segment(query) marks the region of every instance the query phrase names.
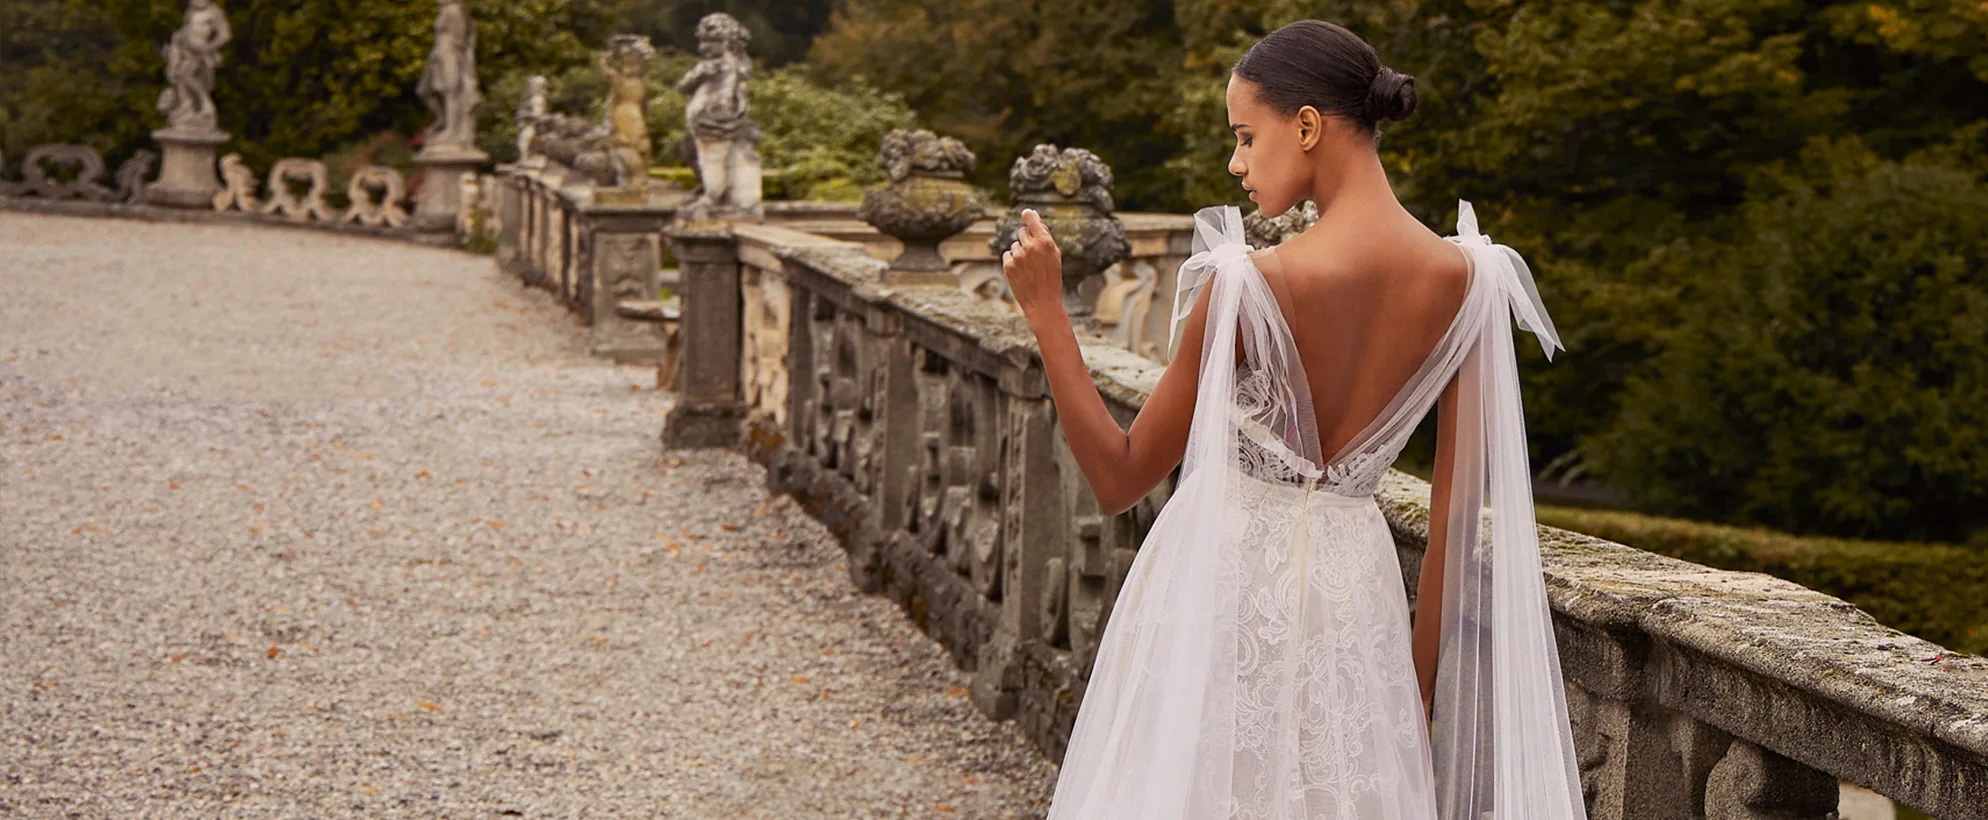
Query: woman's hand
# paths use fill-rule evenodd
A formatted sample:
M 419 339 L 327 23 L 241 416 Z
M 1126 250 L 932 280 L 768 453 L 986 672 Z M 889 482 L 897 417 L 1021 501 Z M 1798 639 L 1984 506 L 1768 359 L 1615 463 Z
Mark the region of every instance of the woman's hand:
M 1043 219 L 1032 209 L 1022 211 L 1022 224 L 1017 231 L 1014 244 L 1003 255 L 1003 271 L 1017 303 L 1032 323 L 1054 316 L 1063 315 L 1061 254 Z

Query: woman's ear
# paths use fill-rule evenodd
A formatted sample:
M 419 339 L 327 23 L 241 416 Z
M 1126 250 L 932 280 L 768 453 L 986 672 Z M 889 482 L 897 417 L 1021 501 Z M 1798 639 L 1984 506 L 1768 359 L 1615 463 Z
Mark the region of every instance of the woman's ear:
M 1307 105 L 1300 108 L 1295 115 L 1299 130 L 1298 146 L 1303 151 L 1309 152 L 1322 141 L 1325 127 L 1324 118 L 1315 107 Z

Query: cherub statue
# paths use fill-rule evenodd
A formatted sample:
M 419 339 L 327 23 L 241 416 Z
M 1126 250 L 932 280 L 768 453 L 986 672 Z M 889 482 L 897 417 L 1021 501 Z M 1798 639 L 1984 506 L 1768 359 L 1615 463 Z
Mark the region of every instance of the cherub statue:
M 761 158 L 756 148 L 761 133 L 749 117 L 746 84 L 751 68 L 746 48 L 750 33 L 735 18 L 721 12 L 702 17 L 697 29 L 701 59 L 679 82 L 677 89 L 690 97 L 686 110 L 686 126 L 695 151 L 695 166 L 701 182 L 695 198 L 684 210 L 694 215 L 718 211 L 743 212 L 756 217 L 760 209 Z

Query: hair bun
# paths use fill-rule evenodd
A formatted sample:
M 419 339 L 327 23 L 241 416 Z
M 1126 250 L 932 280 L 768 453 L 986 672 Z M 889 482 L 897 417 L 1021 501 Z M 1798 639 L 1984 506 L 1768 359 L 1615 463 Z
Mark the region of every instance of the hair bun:
M 1413 77 L 1383 66 L 1370 85 L 1366 106 L 1370 119 L 1375 122 L 1404 119 L 1413 111 L 1417 103 Z

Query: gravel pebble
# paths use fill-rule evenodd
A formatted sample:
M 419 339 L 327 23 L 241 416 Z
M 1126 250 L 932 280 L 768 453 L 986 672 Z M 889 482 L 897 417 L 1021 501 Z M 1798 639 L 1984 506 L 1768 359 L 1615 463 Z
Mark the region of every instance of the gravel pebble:
M 1041 817 L 1057 771 L 1011 724 L 988 721 L 965 696 L 966 677 L 888 601 L 854 591 L 833 538 L 787 499 L 767 495 L 762 471 L 733 452 L 661 453 L 656 439 L 671 396 L 654 388 L 654 371 L 589 359 L 580 322 L 548 297 L 496 272 L 489 258 L 360 238 L 239 226 L 177 225 L 0 213 L 0 816 L 833 817 Z

